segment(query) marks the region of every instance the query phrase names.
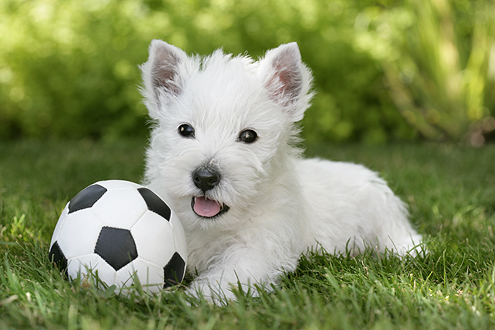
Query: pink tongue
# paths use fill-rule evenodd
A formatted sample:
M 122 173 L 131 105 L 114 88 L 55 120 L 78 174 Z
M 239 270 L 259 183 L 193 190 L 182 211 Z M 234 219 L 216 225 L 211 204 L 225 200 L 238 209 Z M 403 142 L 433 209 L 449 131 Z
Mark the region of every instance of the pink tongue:
M 212 217 L 216 215 L 220 212 L 220 207 L 219 203 L 213 200 L 207 199 L 204 197 L 197 197 L 195 201 L 194 207 L 194 211 L 199 215 L 203 217 Z

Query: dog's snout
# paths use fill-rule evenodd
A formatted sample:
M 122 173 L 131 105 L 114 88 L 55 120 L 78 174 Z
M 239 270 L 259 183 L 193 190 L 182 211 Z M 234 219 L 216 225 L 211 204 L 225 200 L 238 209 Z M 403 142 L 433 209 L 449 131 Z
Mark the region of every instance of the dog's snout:
M 192 177 L 195 186 L 205 192 L 214 188 L 219 183 L 221 178 L 220 173 L 216 170 L 210 167 L 206 166 L 202 166 L 197 169 L 193 172 Z

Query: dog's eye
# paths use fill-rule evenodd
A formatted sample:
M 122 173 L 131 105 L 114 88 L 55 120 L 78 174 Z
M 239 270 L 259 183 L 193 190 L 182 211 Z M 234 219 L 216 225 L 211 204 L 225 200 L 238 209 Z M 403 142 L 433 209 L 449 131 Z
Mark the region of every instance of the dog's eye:
M 187 124 L 183 124 L 178 127 L 178 131 L 181 136 L 189 138 L 194 138 L 195 134 L 194 128 L 191 125 Z
M 258 138 L 257 133 L 253 130 L 248 129 L 243 131 L 242 131 L 239 136 L 239 141 L 249 144 L 255 142 L 257 139 Z

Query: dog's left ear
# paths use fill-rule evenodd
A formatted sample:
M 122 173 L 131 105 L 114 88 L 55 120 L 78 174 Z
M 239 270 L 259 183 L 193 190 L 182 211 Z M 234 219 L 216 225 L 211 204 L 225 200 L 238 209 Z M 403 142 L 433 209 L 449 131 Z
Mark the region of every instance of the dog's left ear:
M 302 119 L 305 111 L 309 106 L 310 101 L 313 95 L 310 91 L 311 87 L 312 75 L 310 71 L 302 61 L 299 49 L 297 43 L 293 42 L 268 51 L 265 56 L 260 62 L 260 72 L 263 76 L 265 86 L 268 90 L 271 99 L 284 108 L 285 112 L 291 116 L 291 120 L 295 122 Z

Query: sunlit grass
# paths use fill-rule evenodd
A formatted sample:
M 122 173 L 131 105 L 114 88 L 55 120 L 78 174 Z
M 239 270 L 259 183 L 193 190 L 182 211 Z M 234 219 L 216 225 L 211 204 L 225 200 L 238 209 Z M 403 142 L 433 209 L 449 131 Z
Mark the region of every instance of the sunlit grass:
M 473 149 L 450 145 L 402 144 L 369 147 L 360 145 L 334 146 L 308 145 L 307 155 L 363 163 L 384 176 L 393 189 L 409 204 L 413 223 L 426 238 L 429 254 L 402 260 L 392 256 L 376 256 L 370 251 L 354 258 L 342 256 L 316 255 L 301 258 L 298 269 L 281 279 L 281 285 L 257 298 L 245 297 L 240 292 L 238 302 L 219 307 L 186 297 L 182 288 L 173 292 L 165 292 L 153 297 L 144 296 L 122 297 L 113 295 L 111 291 L 70 284 L 48 261 L 48 244 L 59 214 L 68 200 L 84 187 L 98 180 L 111 179 L 141 180 L 144 166 L 143 155 L 145 145 L 144 141 L 122 141 L 109 144 L 94 144 L 90 142 L 23 141 L 0 144 L 0 329 L 20 328 L 59 329 L 162 329 L 166 327 L 180 329 L 448 329 L 485 329 L 495 326 L 495 238 L 494 234 L 495 216 L 495 146 Z

